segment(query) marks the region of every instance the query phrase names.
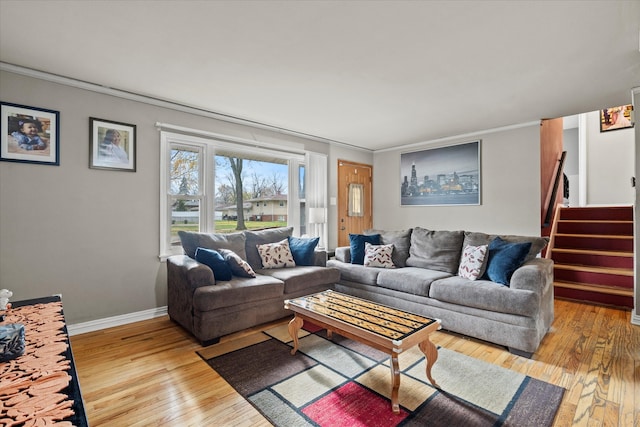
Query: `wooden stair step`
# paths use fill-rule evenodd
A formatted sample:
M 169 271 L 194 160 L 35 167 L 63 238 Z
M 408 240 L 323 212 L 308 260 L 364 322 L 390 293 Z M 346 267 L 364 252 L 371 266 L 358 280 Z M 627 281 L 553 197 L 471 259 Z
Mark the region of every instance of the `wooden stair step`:
M 618 268 L 604 267 L 598 267 L 581 265 L 563 264 L 554 264 L 554 269 L 560 269 L 586 272 L 602 274 L 616 275 L 629 276 L 633 277 L 634 274 L 633 269 Z
M 564 220 L 562 219 L 557 221 L 557 234 L 571 234 L 602 235 L 620 235 L 633 236 L 633 221 L 628 221 L 616 220 L 612 221 L 608 220 Z
M 625 269 L 566 264 L 554 264 L 554 277 L 556 281 L 582 283 L 594 284 L 596 285 L 617 287 L 623 289 L 633 289 L 635 277 L 634 279 L 633 269 Z
M 598 267 L 622 268 L 633 269 L 634 266 L 633 252 L 623 251 L 610 251 L 568 248 L 554 248 L 551 252 L 551 258 L 556 264 L 579 265 L 586 265 Z
M 621 257 L 628 257 L 633 258 L 633 252 L 625 251 L 612 251 L 600 250 L 586 249 L 564 248 L 559 248 L 555 247 L 557 248 L 553 248 L 552 253 L 566 253 L 586 255 L 614 256 Z
M 565 281 L 554 281 L 554 288 L 562 288 L 578 290 L 590 292 L 621 296 L 628 297 L 633 297 L 634 292 L 633 289 L 627 289 L 616 287 L 602 285 L 592 284 L 580 283 Z
M 557 248 L 586 249 L 590 249 L 612 251 L 633 252 L 633 245 L 634 243 L 633 236 L 623 235 L 591 234 L 580 234 L 556 233 L 554 239 L 554 244 L 553 251 Z
M 633 220 L 633 208 L 630 206 L 618 206 L 616 207 L 576 207 L 562 208 L 560 211 L 560 215 L 559 219 L 571 219 L 594 220 Z
M 625 240 L 633 240 L 633 235 L 621 235 L 599 234 L 583 234 L 561 233 L 557 233 L 555 237 L 560 237 L 583 238 L 590 239 L 597 238 L 602 239 Z

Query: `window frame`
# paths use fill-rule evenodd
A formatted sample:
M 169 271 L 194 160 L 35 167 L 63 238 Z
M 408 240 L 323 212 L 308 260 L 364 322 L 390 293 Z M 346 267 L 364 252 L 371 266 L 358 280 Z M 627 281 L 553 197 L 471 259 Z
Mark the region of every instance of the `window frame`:
M 304 151 L 299 152 L 279 150 L 271 144 L 263 145 L 254 141 L 249 144 L 239 144 L 236 138 L 229 138 L 228 142 L 221 138 L 213 137 L 206 138 L 197 136 L 160 130 L 160 151 L 160 251 L 159 257 L 163 262 L 169 256 L 183 253 L 181 246 L 171 246 L 171 212 L 172 200 L 187 199 L 192 200 L 201 198 L 199 228 L 200 232 L 211 233 L 215 232 L 215 160 L 216 152 L 232 152 L 241 157 L 246 154 L 249 159 L 257 154 L 266 158 L 274 158 L 287 161 L 288 167 L 288 180 L 287 205 L 288 225 L 294 227 L 294 235 L 299 235 L 300 223 L 298 188 L 299 181 L 298 170 L 300 165 L 306 165 L 306 156 Z M 191 150 L 197 150 L 201 153 L 199 177 L 199 191 L 197 196 L 188 195 L 183 196 L 170 194 L 171 150 L 175 148 L 183 148 Z

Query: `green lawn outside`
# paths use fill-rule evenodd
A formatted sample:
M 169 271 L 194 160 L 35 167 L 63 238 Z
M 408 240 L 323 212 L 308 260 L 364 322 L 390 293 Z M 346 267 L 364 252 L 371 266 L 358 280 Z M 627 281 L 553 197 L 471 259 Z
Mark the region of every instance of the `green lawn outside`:
M 285 221 L 245 221 L 245 225 L 249 230 L 273 227 L 283 227 L 287 225 Z M 236 221 L 215 221 L 215 231 L 219 233 L 231 233 L 236 231 L 237 223 Z M 177 235 L 178 231 L 188 231 L 197 232 L 199 227 L 198 224 L 172 224 L 171 229 L 171 236 L 177 239 Z

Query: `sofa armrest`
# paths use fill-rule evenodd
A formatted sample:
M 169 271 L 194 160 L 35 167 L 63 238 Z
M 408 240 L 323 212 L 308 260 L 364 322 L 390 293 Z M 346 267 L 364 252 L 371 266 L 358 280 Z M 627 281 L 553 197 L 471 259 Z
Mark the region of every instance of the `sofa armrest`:
M 337 247 L 335 250 L 335 259 L 342 262 L 349 263 L 351 262 L 350 248 L 349 246 L 345 246 L 343 247 Z
M 316 249 L 314 252 L 314 265 L 317 266 L 326 267 L 327 255 L 327 251 L 323 249 Z
M 215 278 L 213 272 L 209 267 L 185 255 L 175 255 L 167 258 L 168 280 L 168 286 L 180 288 L 184 290 L 189 290 L 192 294 L 195 289 L 204 286 L 215 285 Z
M 514 272 L 510 281 L 510 288 L 514 289 L 527 290 L 535 292 L 542 296 L 547 290 L 549 286 L 553 286 L 553 267 L 554 263 L 551 259 L 541 258 L 535 258 L 525 263 Z
M 215 278 L 211 269 L 207 266 L 196 261 L 186 255 L 175 255 L 167 258 L 167 307 L 170 318 L 180 324 L 188 330 L 195 334 L 193 314 L 193 298 L 196 289 L 200 287 L 215 284 Z

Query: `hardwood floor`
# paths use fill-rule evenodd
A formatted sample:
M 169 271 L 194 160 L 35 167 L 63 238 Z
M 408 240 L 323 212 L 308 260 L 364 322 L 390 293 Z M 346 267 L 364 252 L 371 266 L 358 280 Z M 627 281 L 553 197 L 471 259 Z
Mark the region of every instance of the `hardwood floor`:
M 268 422 L 195 353 L 201 347 L 189 334 L 166 317 L 155 319 L 71 337 L 71 342 L 89 422 L 92 427 L 101 426 L 270 426 Z M 562 386 L 567 389 L 554 426 L 640 426 L 640 327 L 630 324 L 631 312 L 598 306 L 555 300 L 555 322 L 532 359 L 512 355 L 500 347 L 444 331 L 432 333 L 432 341 L 436 344 L 542 380 Z M 223 342 L 244 336 L 262 328 L 255 328 L 222 338 Z

